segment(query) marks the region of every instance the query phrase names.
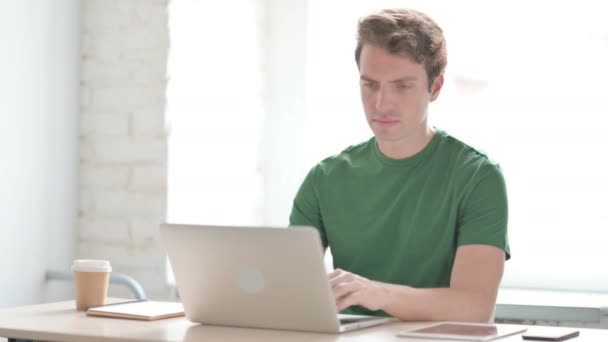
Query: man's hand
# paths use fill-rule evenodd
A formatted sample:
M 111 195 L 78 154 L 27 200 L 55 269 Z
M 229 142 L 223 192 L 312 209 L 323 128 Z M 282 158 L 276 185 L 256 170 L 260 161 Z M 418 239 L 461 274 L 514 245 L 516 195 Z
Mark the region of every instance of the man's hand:
M 389 288 L 382 283 L 370 280 L 361 276 L 339 269 L 337 269 L 329 274 L 330 283 L 339 312 L 353 305 L 360 305 L 372 311 L 380 310 L 386 306 L 390 300 L 390 293 Z

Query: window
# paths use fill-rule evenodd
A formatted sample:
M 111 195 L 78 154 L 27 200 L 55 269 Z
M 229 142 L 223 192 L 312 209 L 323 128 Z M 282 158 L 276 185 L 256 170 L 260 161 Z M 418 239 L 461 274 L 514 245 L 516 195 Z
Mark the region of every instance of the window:
M 334 1 L 311 0 L 294 4 L 238 2 L 246 10 L 230 12 L 240 24 L 238 28 L 226 24 L 226 18 L 216 15 L 233 2 L 214 2 L 212 6 L 192 1 L 172 2 L 172 46 L 170 71 L 169 110 L 172 127 L 170 146 L 169 215 L 172 221 L 286 225 L 292 199 L 305 174 L 316 162 L 370 136 L 363 116 L 358 91 L 358 76 L 353 56 L 357 18 L 381 7 L 415 7 L 432 15 L 444 29 L 448 43 L 448 67 L 443 92 L 429 110 L 433 124 L 484 151 L 501 164 L 507 179 L 510 203 L 510 236 L 513 258 L 507 264 L 503 287 L 604 291 L 608 290 L 608 272 L 601 272 L 601 251 L 607 239 L 608 161 L 603 131 L 607 123 L 608 103 L 603 95 L 608 72 L 608 25 L 602 16 L 602 4 L 589 1 L 546 3 L 517 1 L 488 3 L 479 0 L 454 3 L 449 1 L 362 1 L 345 3 Z M 224 35 L 241 34 L 243 46 L 212 35 L 209 26 L 222 27 Z
M 262 104 L 263 96 L 260 55 L 260 36 L 255 1 L 200 1 L 187 0 L 170 2 L 170 28 L 171 48 L 169 56 L 169 74 L 167 115 L 170 127 L 169 148 L 169 168 L 168 221 L 177 223 L 242 224 L 261 223 L 262 176 L 260 170 L 260 143 L 264 121 Z

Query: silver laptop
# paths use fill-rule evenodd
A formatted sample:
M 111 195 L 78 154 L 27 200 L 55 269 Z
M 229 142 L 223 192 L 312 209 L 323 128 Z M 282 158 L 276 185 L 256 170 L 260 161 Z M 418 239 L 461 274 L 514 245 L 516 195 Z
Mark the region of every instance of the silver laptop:
M 323 262 L 323 251 L 318 232 L 312 227 L 288 228 L 203 226 L 163 224 L 161 228 L 161 239 L 167 251 L 175 277 L 178 291 L 188 319 L 194 322 L 215 325 L 337 333 L 380 324 L 392 320 L 384 317 L 349 315 L 339 315 L 335 303 Z

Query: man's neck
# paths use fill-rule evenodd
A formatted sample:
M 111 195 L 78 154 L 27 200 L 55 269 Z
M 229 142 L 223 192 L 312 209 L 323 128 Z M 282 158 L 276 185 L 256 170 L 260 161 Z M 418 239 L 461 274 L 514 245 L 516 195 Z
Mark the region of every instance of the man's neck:
M 394 141 L 378 140 L 378 147 L 381 153 L 387 157 L 393 159 L 403 159 L 414 155 L 425 148 L 431 140 L 436 130 L 432 127 L 425 127 L 425 129 L 419 131 L 415 134 L 400 140 Z

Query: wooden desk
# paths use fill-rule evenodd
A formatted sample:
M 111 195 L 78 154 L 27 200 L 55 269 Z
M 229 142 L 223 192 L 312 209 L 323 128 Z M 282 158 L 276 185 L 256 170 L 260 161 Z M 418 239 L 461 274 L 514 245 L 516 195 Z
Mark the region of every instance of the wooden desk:
M 161 320 L 150 322 L 85 316 L 84 312 L 77 312 L 73 301 L 62 302 L 5 309 L 0 309 L 0 336 L 12 338 L 48 341 L 84 342 L 133 341 L 163 342 L 170 341 L 318 341 L 371 341 L 430 342 L 429 338 L 424 340 L 400 338 L 394 336 L 398 331 L 421 326 L 426 323 L 414 322 L 397 322 L 342 334 L 324 334 L 271 330 L 208 326 L 191 323 L 184 317 Z M 573 342 L 594 341 L 608 341 L 608 330 L 580 329 L 581 336 L 572 340 Z M 522 341 L 521 336 L 516 335 L 498 341 Z

